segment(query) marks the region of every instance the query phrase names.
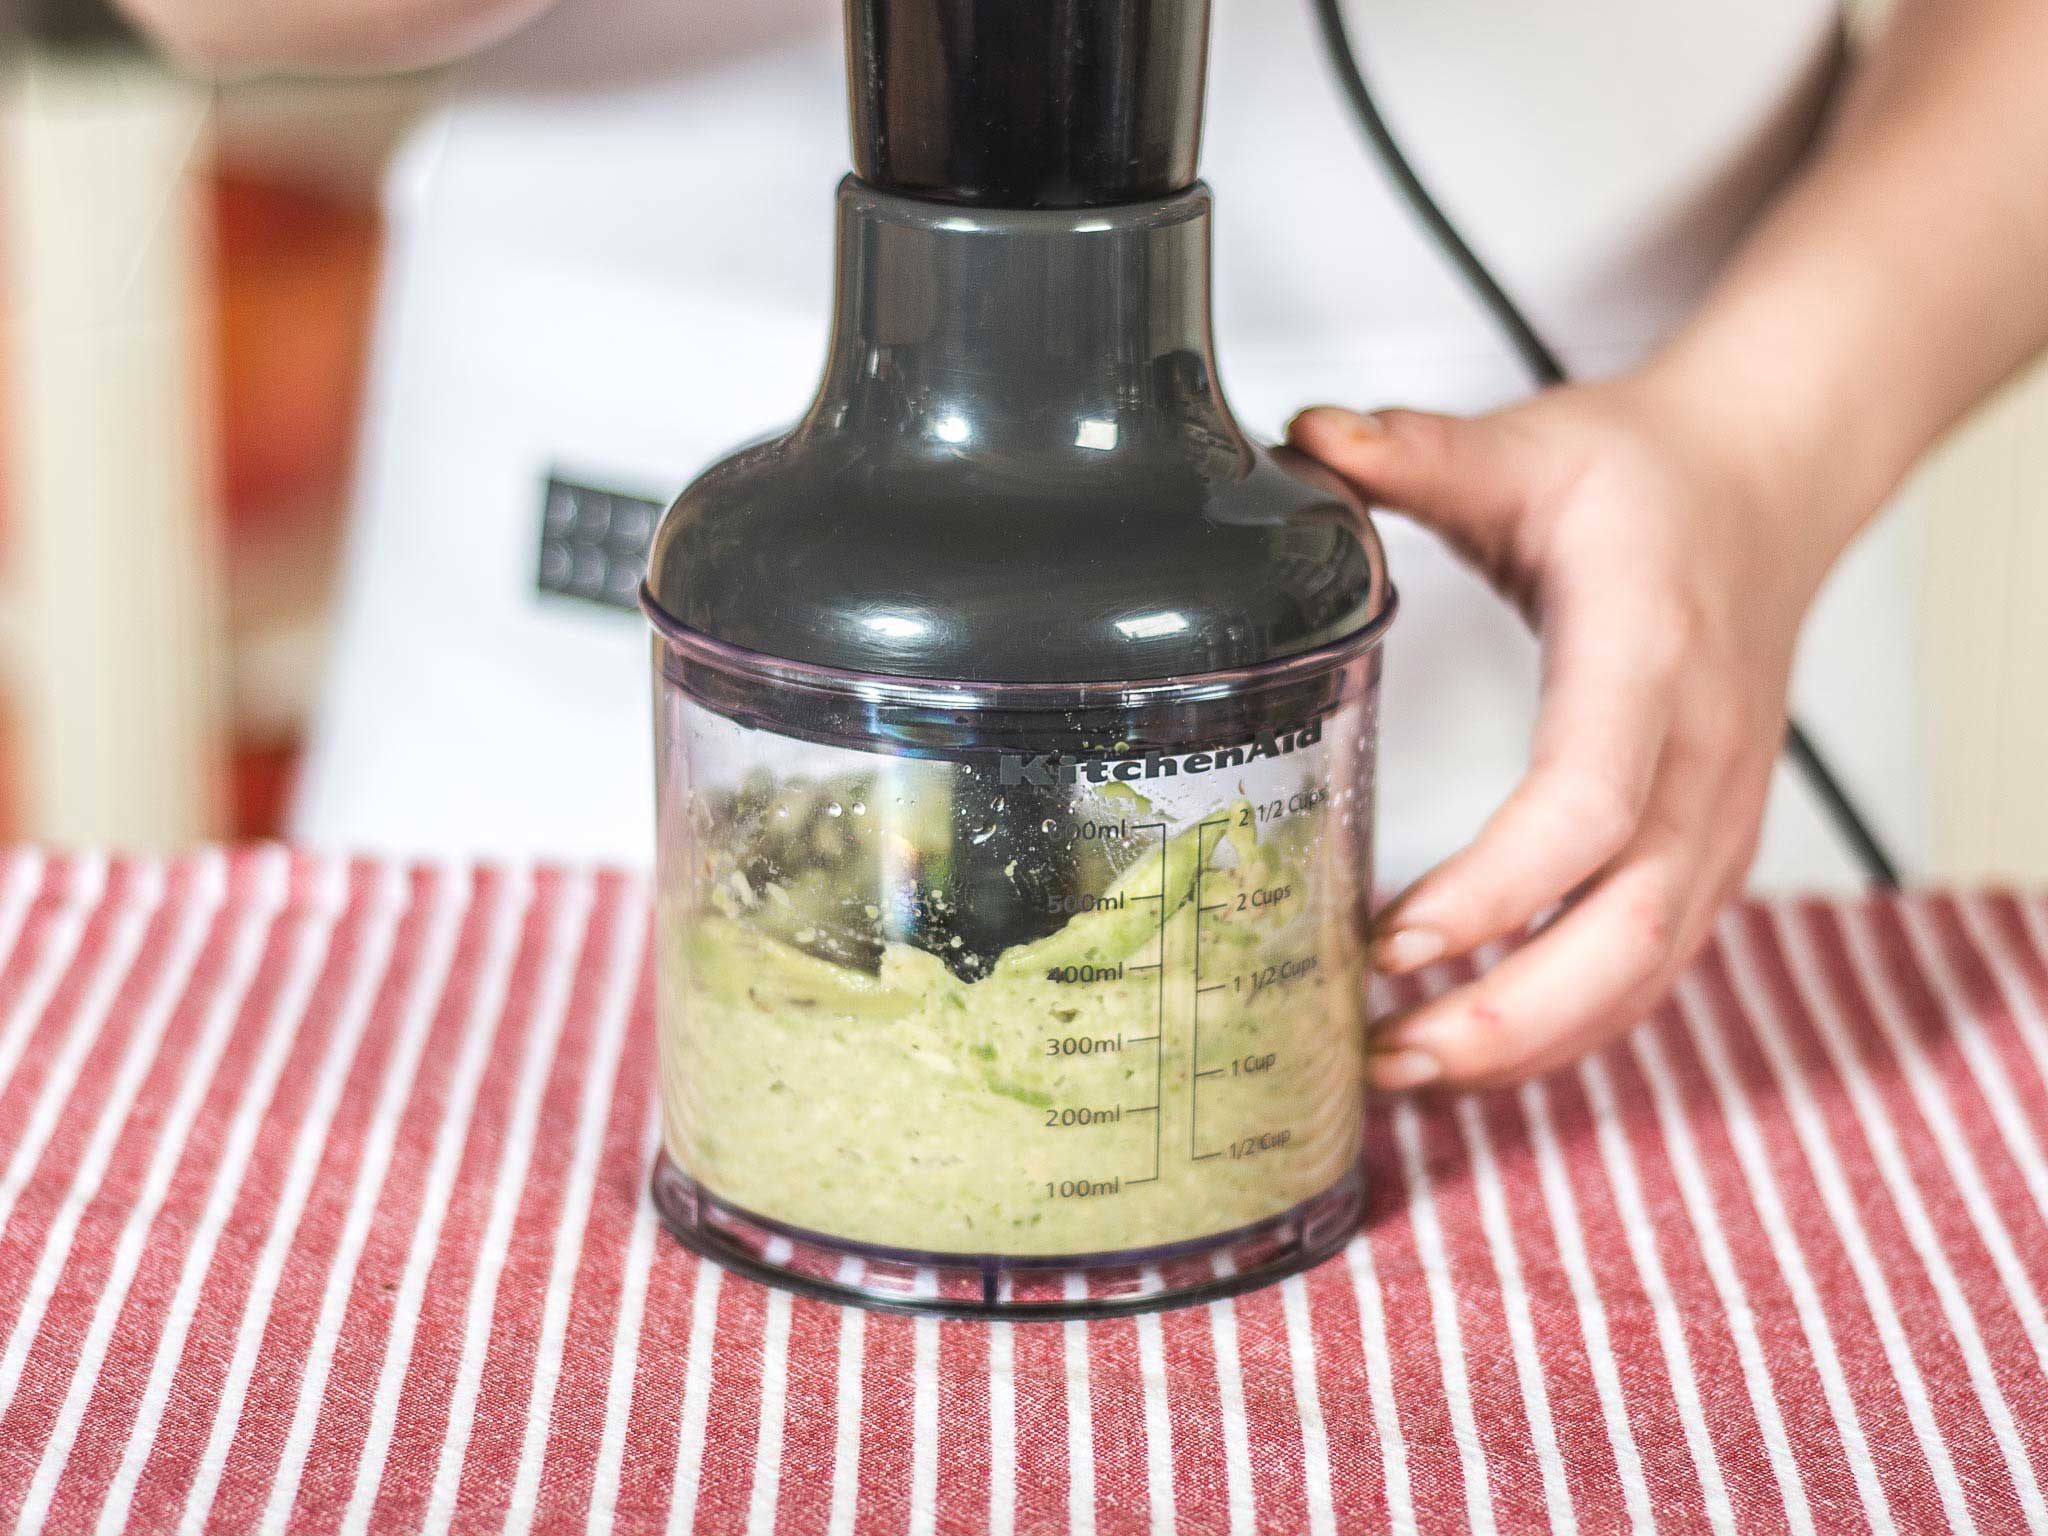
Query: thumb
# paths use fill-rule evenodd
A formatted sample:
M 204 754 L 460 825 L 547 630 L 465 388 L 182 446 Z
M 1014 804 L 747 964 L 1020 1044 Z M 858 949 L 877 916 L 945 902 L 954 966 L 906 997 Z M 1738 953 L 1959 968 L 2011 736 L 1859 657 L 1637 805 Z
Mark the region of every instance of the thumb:
M 1289 444 L 1332 468 L 1374 502 L 1409 515 L 1482 558 L 1496 550 L 1527 500 L 1529 472 L 1523 442 L 1492 418 L 1468 418 L 1404 410 L 1385 410 L 1363 415 L 1340 407 L 1318 406 L 1300 412 L 1288 426 Z

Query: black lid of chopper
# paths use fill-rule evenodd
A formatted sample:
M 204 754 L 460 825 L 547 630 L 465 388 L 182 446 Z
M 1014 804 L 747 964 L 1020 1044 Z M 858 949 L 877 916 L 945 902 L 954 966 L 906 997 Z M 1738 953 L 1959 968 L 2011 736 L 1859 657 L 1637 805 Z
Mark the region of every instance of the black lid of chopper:
M 1064 208 L 1146 201 L 1186 190 L 1197 177 L 1209 0 L 848 0 L 847 45 L 855 172 L 873 188 L 915 197 L 1014 208 Z
M 871 674 L 981 682 L 1092 682 L 1175 678 L 1244 668 L 1347 640 L 1379 625 L 1393 606 L 1380 545 L 1360 500 L 1317 465 L 1254 445 L 1233 420 L 1216 378 L 1209 314 L 1209 193 L 1193 181 L 1207 20 L 1206 0 L 848 0 L 857 177 L 840 186 L 835 315 L 824 378 L 810 410 L 793 429 L 715 464 L 680 497 L 654 537 L 645 599 L 656 622 L 771 657 Z

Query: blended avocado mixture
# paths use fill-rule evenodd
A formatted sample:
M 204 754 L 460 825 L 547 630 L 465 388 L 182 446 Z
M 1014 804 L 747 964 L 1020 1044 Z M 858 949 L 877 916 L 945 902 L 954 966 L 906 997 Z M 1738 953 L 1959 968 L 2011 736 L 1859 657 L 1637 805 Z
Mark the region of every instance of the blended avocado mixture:
M 944 814 L 857 781 L 752 786 L 707 809 L 664 878 L 661 919 L 662 1063 L 668 1150 L 684 1170 L 719 1198 L 759 1216 L 829 1236 L 908 1251 L 968 1255 L 1078 1255 L 1147 1248 L 1217 1235 L 1279 1214 L 1335 1186 L 1357 1159 L 1363 1099 L 1364 957 L 1354 915 L 1356 870 L 1324 845 L 1336 813 L 1325 803 L 1292 814 L 1240 800 L 1169 830 L 1139 797 L 1104 798 L 1108 834 L 1073 862 L 1044 931 L 977 960 L 913 892 L 952 841 Z M 1047 820 L 1047 842 L 1073 830 Z

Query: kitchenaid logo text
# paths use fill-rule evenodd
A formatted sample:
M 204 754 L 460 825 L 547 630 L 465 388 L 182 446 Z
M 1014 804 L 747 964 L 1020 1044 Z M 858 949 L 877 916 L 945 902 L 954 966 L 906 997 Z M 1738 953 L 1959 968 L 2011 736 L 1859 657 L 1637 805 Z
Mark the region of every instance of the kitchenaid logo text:
M 1248 744 L 1175 755 L 1152 753 L 1134 757 L 1080 757 L 1057 753 L 1030 755 L 1004 753 L 1000 758 L 1000 783 L 1004 786 L 1123 782 L 1157 779 L 1245 766 L 1259 760 L 1278 757 L 1313 745 L 1321 740 L 1321 720 L 1292 731 L 1264 734 Z

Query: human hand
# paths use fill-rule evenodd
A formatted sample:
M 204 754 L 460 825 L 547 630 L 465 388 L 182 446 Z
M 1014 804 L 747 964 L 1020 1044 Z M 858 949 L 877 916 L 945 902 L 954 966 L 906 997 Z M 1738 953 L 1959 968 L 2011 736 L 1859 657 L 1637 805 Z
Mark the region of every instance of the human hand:
M 243 0 L 117 0 L 130 18 L 181 64 L 205 73 L 242 73 L 282 67 L 349 70 L 405 68 L 445 61 L 500 39 L 550 9 L 555 0 L 269 0 L 258 6 Z
M 1556 391 L 1475 420 L 1391 410 L 1367 417 L 1328 407 L 1306 411 L 1290 426 L 1291 443 L 1335 469 L 1376 502 L 1430 526 L 1520 608 L 1543 642 L 1543 703 L 1527 775 L 1473 841 L 1390 903 L 1375 921 L 1374 961 L 1400 975 L 1514 932 L 1562 901 L 1556 918 L 1479 978 L 1374 1026 L 1369 1076 L 1380 1090 L 1497 1085 L 1558 1067 L 1631 1025 L 1659 1000 L 1698 948 L 1752 859 L 1773 762 L 1785 735 L 1788 679 L 1799 626 L 1855 520 L 1810 504 L 1757 444 L 1719 440 L 1686 403 L 1646 378 Z

